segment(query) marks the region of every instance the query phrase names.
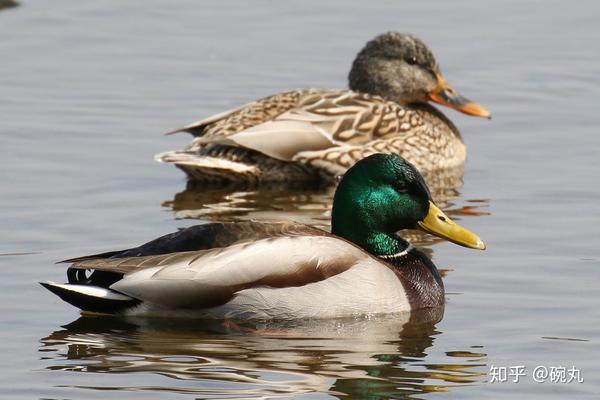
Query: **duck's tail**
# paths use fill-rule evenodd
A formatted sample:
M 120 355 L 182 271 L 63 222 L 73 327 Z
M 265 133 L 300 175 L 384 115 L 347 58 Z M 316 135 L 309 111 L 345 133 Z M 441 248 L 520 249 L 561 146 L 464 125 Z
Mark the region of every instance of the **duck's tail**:
M 121 312 L 129 308 L 137 306 L 141 301 L 110 289 L 104 288 L 98 286 L 71 284 L 60 284 L 53 282 L 40 282 L 41 285 L 59 297 L 63 300 L 84 311 L 113 314 Z
M 191 180 L 206 183 L 219 183 L 242 184 L 248 185 L 268 183 L 305 182 L 316 182 L 322 179 L 318 172 L 310 167 L 301 163 L 278 160 L 248 149 L 240 149 L 237 153 L 229 152 L 203 154 L 195 151 L 169 151 L 155 155 L 155 160 L 162 163 L 171 163 L 185 172 Z
M 162 163 L 171 163 L 185 172 L 191 180 L 206 182 L 230 182 L 257 183 L 261 177 L 261 171 L 257 166 L 245 162 L 235 161 L 204 155 L 200 155 L 194 152 L 184 151 L 169 151 L 155 155 L 155 160 Z

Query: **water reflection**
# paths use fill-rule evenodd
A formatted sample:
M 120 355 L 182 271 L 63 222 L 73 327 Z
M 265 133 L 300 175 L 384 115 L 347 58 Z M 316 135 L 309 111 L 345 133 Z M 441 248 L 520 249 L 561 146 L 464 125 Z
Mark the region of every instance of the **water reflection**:
M 94 316 L 83 317 L 41 339 L 40 352 L 48 370 L 54 370 L 84 373 L 131 374 L 126 381 L 129 387 L 98 385 L 100 378 L 94 377 L 95 386 L 77 385 L 77 388 L 111 390 L 156 390 L 151 387 L 135 385 L 137 375 L 153 374 L 168 379 L 160 383 L 161 390 L 190 393 L 206 398 L 233 395 L 237 397 L 287 397 L 291 394 L 316 392 L 374 398 L 419 398 L 415 394 L 449 390 L 457 386 L 474 384 L 483 381 L 486 354 L 452 350 L 440 357 L 430 356 L 429 352 L 440 332 L 435 328 L 443 315 L 443 309 L 408 314 L 360 319 L 293 322 L 260 322 L 240 324 L 228 321 L 136 319 Z M 114 380 L 107 379 L 106 383 L 114 386 Z M 147 376 L 139 381 L 147 383 Z
M 330 223 L 330 211 L 335 187 L 287 187 L 249 188 L 245 190 L 227 187 L 203 187 L 189 181 L 185 190 L 176 194 L 172 200 L 164 202 L 163 206 L 171 208 L 177 218 L 186 218 L 207 220 L 230 221 L 249 219 L 269 221 L 291 220 L 324 228 L 328 227 Z
M 239 185 L 231 186 L 208 186 L 189 181 L 185 190 L 176 194 L 172 200 L 165 201 L 162 205 L 173 210 L 176 218 L 185 219 L 197 219 L 207 221 L 234 221 L 250 219 L 271 222 L 289 220 L 310 225 L 329 230 L 331 210 L 335 186 L 320 185 L 283 186 L 276 185 L 240 188 Z M 447 214 L 459 220 L 464 216 L 487 216 L 488 199 L 477 199 L 462 201 L 459 189 L 462 185 L 463 167 L 453 169 L 429 172 L 423 174 L 429 185 L 433 197 L 438 205 L 442 207 Z M 402 236 L 418 246 L 429 246 L 443 240 L 419 231 L 403 231 Z

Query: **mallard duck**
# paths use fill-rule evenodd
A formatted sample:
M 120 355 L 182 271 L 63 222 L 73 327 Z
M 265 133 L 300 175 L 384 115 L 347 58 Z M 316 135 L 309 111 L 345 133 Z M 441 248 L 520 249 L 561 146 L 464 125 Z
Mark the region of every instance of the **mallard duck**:
M 418 228 L 466 247 L 484 249 L 485 245 L 476 235 L 456 224 L 433 203 L 427 186 L 415 167 L 396 155 L 376 154 L 359 161 L 342 178 L 334 196 L 331 233 L 302 224 L 245 222 L 217 223 L 195 226 L 161 237 L 139 247 L 67 260 L 72 263 L 67 272 L 68 284 L 45 282 L 43 286 L 84 311 L 138 315 L 150 314 L 183 315 L 240 319 L 245 318 L 273 319 L 342 317 L 363 314 L 400 312 L 441 306 L 444 302 L 444 287 L 437 269 L 425 255 L 395 233 L 401 229 Z
M 329 180 L 342 174 L 358 160 L 378 152 L 399 154 L 421 170 L 450 168 L 464 164 L 466 149 L 458 130 L 450 120 L 427 102 L 433 101 L 470 115 L 490 118 L 490 113 L 481 106 L 461 96 L 447 84 L 432 53 L 422 41 L 414 36 L 389 31 L 369 41 L 356 57 L 349 74 L 349 90 L 301 89 L 273 95 L 193 123 L 169 133 L 190 132 L 196 138 L 182 151 L 171 151 L 159 154 L 155 157 L 159 162 L 172 163 L 186 172 L 191 179 L 203 181 L 247 182 L 245 183 Z

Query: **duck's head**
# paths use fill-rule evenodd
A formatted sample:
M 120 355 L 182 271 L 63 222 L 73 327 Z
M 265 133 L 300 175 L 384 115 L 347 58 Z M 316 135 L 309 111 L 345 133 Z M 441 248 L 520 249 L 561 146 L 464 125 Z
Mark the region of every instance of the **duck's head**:
M 349 86 L 351 90 L 377 95 L 404 105 L 412 103 L 431 101 L 453 108 L 466 114 L 483 117 L 490 118 L 491 114 L 480 105 L 461 96 L 446 82 L 430 49 L 417 37 L 396 32 L 389 32 L 380 35 L 368 42 L 355 58 L 349 76 Z
M 395 234 L 402 229 L 419 229 L 466 247 L 483 250 L 486 246 L 478 236 L 454 222 L 437 207 L 432 200 L 430 193 L 422 177 L 415 167 L 396 154 L 375 154 L 358 162 L 346 172 L 339 184 L 334 197 L 332 213 L 332 233 L 349 240 L 375 255 L 393 255 L 405 249 L 406 243 Z

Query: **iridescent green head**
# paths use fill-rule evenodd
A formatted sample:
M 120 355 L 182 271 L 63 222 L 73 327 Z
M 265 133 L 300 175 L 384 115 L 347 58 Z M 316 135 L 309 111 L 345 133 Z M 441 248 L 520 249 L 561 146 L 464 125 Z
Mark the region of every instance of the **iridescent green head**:
M 486 245 L 476 235 L 456 224 L 433 203 L 430 193 L 422 177 L 415 167 L 397 155 L 391 154 L 375 154 L 356 163 L 343 177 L 335 193 L 332 212 L 332 233 L 351 241 L 373 254 L 380 255 L 392 255 L 404 250 L 406 243 L 395 234 L 398 230 L 417 228 L 447 239 L 463 246 L 480 249 L 484 249 Z

